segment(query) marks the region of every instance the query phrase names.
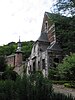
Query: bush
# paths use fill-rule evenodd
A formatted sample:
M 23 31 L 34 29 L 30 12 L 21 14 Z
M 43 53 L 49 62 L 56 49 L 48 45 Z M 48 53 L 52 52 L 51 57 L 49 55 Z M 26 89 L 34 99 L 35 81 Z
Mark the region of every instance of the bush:
M 45 79 L 42 74 L 37 72 L 38 73 L 34 74 L 35 78 L 32 77 L 34 76 L 30 76 L 30 77 L 26 75 L 23 76 L 23 78 L 18 77 L 16 80 L 16 81 L 9 80 L 1 81 L 0 82 L 0 100 L 75 100 L 70 96 L 65 96 L 64 94 L 58 93 L 53 92 L 52 85 L 50 81 L 50 79 L 49 81 L 46 77 Z
M 10 80 L 5 80 L 7 81 L 0 81 L 0 100 L 12 100 L 16 100 L 16 92 L 15 93 L 16 90 L 14 81 Z M 15 98 L 15 99 L 14 99 L 14 98 Z
M 4 80 L 8 79 L 6 80 L 14 80 L 15 81 L 18 75 L 14 70 L 13 72 L 10 68 L 9 70 L 6 70 L 2 75 L 2 79 Z
M 66 83 L 70 83 L 70 81 L 61 80 L 59 81 L 52 80 L 52 83 L 55 84 L 60 84 L 61 85 Z
M 75 53 L 72 54 L 69 55 L 71 56 L 67 56 L 63 59 L 62 63 L 60 63 L 57 67 L 57 69 L 61 79 L 64 80 L 72 81 L 70 80 L 75 81 Z
M 50 80 L 59 80 L 60 79 L 60 75 L 59 77 L 58 72 L 56 68 L 51 68 L 50 70 L 49 68 L 48 77 Z
M 69 83 L 65 83 L 64 86 L 70 88 L 71 88 L 71 84 Z
M 64 86 L 68 88 L 75 88 L 75 82 L 74 84 L 72 83 L 65 83 Z

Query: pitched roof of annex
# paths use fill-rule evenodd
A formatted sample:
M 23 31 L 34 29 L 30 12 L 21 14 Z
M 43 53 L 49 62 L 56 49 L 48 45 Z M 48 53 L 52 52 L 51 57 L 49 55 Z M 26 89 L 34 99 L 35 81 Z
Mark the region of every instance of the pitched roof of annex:
M 47 50 L 56 51 L 62 51 L 62 50 L 57 42 L 53 43 L 52 45 L 48 46 Z

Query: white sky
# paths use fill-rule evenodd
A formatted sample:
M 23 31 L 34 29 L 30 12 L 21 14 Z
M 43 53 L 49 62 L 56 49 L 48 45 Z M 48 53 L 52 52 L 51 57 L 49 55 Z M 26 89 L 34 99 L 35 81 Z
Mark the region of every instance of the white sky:
M 46 11 L 49 11 L 50 13 L 50 8 L 52 4 L 53 0 L 0 0 L 0 45 L 6 44 L 13 41 L 16 42 L 18 41 L 20 35 L 21 41 L 37 40 L 39 36 L 41 31 L 42 23 L 44 15 L 45 10 Z

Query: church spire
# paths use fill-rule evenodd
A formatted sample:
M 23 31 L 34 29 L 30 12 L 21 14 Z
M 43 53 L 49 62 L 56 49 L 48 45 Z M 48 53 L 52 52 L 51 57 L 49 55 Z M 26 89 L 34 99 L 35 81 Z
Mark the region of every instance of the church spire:
M 20 41 L 20 35 L 19 37 L 19 43 Z
M 17 52 L 21 52 L 21 44 L 20 37 L 19 35 L 18 47 L 17 48 Z

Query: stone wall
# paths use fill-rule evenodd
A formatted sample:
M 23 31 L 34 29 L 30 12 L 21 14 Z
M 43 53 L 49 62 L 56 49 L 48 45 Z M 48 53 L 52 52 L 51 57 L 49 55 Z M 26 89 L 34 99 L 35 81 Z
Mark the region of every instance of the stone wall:
M 19 52 L 15 54 L 15 66 L 20 66 L 22 63 L 22 53 L 19 53 Z
M 7 56 L 6 59 L 8 66 L 14 67 L 15 65 L 15 55 L 9 55 L 11 56 Z

